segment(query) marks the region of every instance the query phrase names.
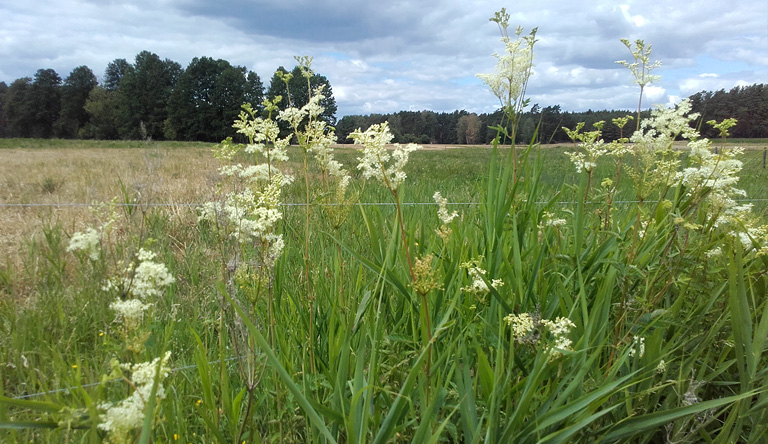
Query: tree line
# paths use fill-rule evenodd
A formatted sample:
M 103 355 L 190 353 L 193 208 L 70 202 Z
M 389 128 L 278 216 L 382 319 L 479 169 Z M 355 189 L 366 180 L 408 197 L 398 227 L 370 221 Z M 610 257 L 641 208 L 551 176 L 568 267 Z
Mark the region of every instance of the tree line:
M 492 128 L 502 124 L 502 114 L 500 110 L 493 113 L 476 114 L 465 111 L 456 111 L 449 113 L 438 113 L 430 111 L 402 111 L 390 114 L 353 115 L 343 117 L 336 126 L 340 142 L 352 142 L 346 137 L 358 127 L 365 128 L 372 124 L 388 121 L 397 143 L 476 144 L 489 144 L 498 133 Z M 714 92 L 704 91 L 691 95 L 692 111 L 699 113 L 698 124 L 703 137 L 717 138 L 720 133 L 705 122 L 712 120 L 721 121 L 726 118 L 735 117 L 739 122 L 730 131 L 732 137 L 747 138 L 768 138 L 768 87 L 764 84 L 755 84 L 750 86 L 735 87 L 728 91 L 722 90 Z M 624 110 L 611 110 L 574 112 L 562 111 L 559 105 L 541 107 L 536 104 L 521 116 L 517 136 L 517 142 L 526 143 L 534 139 L 542 143 L 565 143 L 571 141 L 562 127 L 573 128 L 580 122 L 585 122 L 585 128 L 590 130 L 595 122 L 604 121 L 603 134 L 606 142 L 629 136 L 635 125 L 629 125 L 624 133 L 612 123 L 612 119 L 629 115 L 637 119 L 636 112 Z M 649 111 L 643 111 L 640 118 L 649 116 Z
M 264 98 L 284 97 L 279 107 L 302 106 L 308 102 L 311 88 L 325 85 L 324 118 L 329 125 L 335 125 L 340 143 L 351 143 L 347 136 L 356 129 L 388 121 L 396 143 L 487 144 L 496 136 L 495 126 L 502 124 L 502 112 L 476 114 L 462 110 L 450 112 L 408 111 L 387 114 L 349 115 L 335 121 L 337 108 L 330 83 L 325 76 L 314 74 L 308 85 L 298 65 L 291 72 L 280 66 L 272 77 L 266 90 L 257 73 L 223 60 L 206 57 L 194 58 L 185 70 L 176 62 L 143 50 L 131 64 L 123 58 L 108 63 L 101 83 L 88 66 L 76 67 L 64 80 L 53 69 L 41 69 L 33 76 L 16 79 L 9 85 L 0 81 L 0 137 L 179 140 L 217 142 L 235 135 L 232 124 L 244 103 L 251 103 L 259 111 Z M 700 113 L 700 130 L 705 137 L 717 137 L 717 132 L 704 122 L 732 117 L 739 121 L 731 131 L 732 137 L 751 138 L 768 138 L 768 89 L 764 83 L 715 91 L 702 91 L 690 97 L 694 112 Z M 543 143 L 561 143 L 571 141 L 561 127 L 574 128 L 578 122 L 585 122 L 588 129 L 596 121 L 606 121 L 602 134 L 608 142 L 626 135 L 610 121 L 634 112 L 623 110 L 609 110 L 576 112 L 562 111 L 559 105 L 541 106 L 535 104 L 520 117 L 517 138 L 522 143 L 535 139 Z M 289 101 L 283 74 L 288 74 L 291 96 Z
M 260 111 L 263 99 L 283 96 L 279 107 L 302 106 L 309 101 L 308 84 L 297 65 L 291 72 L 280 66 L 277 71 L 292 74 L 288 87 L 276 71 L 266 91 L 258 74 L 220 59 L 201 57 L 193 59 L 185 70 L 178 63 L 144 50 L 130 63 L 124 59 L 117 59 L 107 64 L 102 83 L 88 66 L 76 67 L 64 80 L 54 69 L 39 69 L 34 76 L 16 79 L 9 85 L 0 81 L 0 137 L 173 140 L 218 142 L 235 134 L 232 124 L 244 103 L 250 103 Z M 326 77 L 315 73 L 309 81 L 312 89 L 325 84 L 324 119 L 335 125 L 336 106 L 331 87 Z M 291 90 L 291 101 L 287 99 L 286 88 Z

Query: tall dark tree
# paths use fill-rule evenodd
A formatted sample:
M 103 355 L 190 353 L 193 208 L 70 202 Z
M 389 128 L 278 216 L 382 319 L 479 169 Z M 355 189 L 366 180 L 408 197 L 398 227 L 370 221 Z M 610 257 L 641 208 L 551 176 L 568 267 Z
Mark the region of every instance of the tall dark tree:
M 249 71 L 246 78 L 248 86 L 246 90 L 246 95 L 244 99 L 244 103 L 249 103 L 256 109 L 261 110 L 263 106 L 262 103 L 264 99 L 264 88 L 263 83 L 258 75 L 254 71 Z
M 263 93 L 260 89 L 261 83 L 256 73 L 247 73 L 245 68 L 232 66 L 229 62 L 205 57 L 194 59 L 181 76 L 169 100 L 169 114 L 166 129 L 166 137 L 185 140 L 220 141 L 235 134 L 231 125 L 239 113 L 243 103 L 259 100 L 255 105 L 260 104 Z
M 25 77 L 14 80 L 9 87 L 6 96 L 4 113 L 7 127 L 7 134 L 11 137 L 31 137 L 35 116 L 35 111 L 30 100 L 30 94 L 32 79 L 28 77 Z
M 164 125 L 168 116 L 167 105 L 170 95 L 177 82 L 182 70 L 179 64 L 167 59 L 163 61 L 155 54 L 148 51 L 143 51 L 137 55 L 133 69 L 128 71 L 121 80 L 118 87 L 119 97 L 119 124 L 121 137 L 129 139 L 162 139 L 164 135 Z
M 53 134 L 53 130 L 54 122 L 58 119 L 61 108 L 61 93 L 60 88 L 62 80 L 55 70 L 51 69 L 39 69 L 35 75 L 29 91 L 29 97 L 30 105 L 34 111 L 34 116 L 31 137 L 50 138 Z
M 8 85 L 4 82 L 0 82 L 0 138 L 7 137 L 7 126 L 5 116 L 5 106 L 7 93 L 8 89 Z
M 85 66 L 81 66 L 74 69 L 64 81 L 61 91 L 61 109 L 60 116 L 55 125 L 55 132 L 58 137 L 71 138 L 77 137 L 80 130 L 88 121 L 89 115 L 85 109 L 85 105 L 90 93 L 98 84 L 96 77 L 89 67 Z
M 120 83 L 124 76 L 133 71 L 133 66 L 124 59 L 116 59 L 109 63 L 106 68 L 103 84 L 104 88 L 110 91 L 115 91 L 119 88 Z

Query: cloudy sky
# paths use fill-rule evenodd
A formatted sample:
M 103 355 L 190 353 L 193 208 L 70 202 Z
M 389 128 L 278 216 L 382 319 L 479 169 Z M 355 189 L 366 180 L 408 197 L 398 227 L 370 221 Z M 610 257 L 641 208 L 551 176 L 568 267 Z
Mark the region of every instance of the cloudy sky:
M 220 58 L 257 72 L 266 85 L 277 66 L 294 67 L 294 55 L 314 56 L 313 69 L 329 79 L 339 108 L 337 116 L 417 110 L 489 112 L 498 107 L 498 101 L 474 75 L 492 71 L 495 63 L 492 53 L 503 50 L 497 26 L 487 19 L 503 6 L 511 14 L 510 27 L 538 28 L 534 72 L 527 95 L 542 106 L 558 104 L 565 110 L 636 108 L 638 92 L 628 71 L 614 62 L 632 57 L 619 38 L 642 39 L 653 45 L 653 59 L 664 63 L 656 72 L 663 78 L 646 89 L 645 103 L 670 103 L 699 91 L 768 82 L 768 0 L 696 1 L 608 0 L 531 0 L 501 1 L 469 0 L 405 1 L 377 0 L 3 0 L 0 4 L 0 80 L 9 84 L 19 77 L 33 76 L 39 68 L 54 68 L 63 79 L 77 66 L 88 65 L 101 80 L 107 63 L 121 57 L 132 63 L 137 53 L 145 49 L 185 66 L 196 56 Z

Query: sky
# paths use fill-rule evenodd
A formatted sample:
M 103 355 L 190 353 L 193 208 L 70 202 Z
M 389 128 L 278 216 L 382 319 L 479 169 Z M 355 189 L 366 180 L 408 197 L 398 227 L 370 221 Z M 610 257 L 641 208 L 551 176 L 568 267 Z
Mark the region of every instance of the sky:
M 0 80 L 8 84 L 19 77 L 33 77 L 38 69 L 52 68 L 64 79 L 75 67 L 86 65 L 101 79 L 108 63 L 121 57 L 132 63 L 139 52 L 147 50 L 186 67 L 195 56 L 222 59 L 256 72 L 266 85 L 279 65 L 291 69 L 296 63 L 293 56 L 311 55 L 313 70 L 329 79 L 338 107 L 337 117 L 354 114 L 387 113 L 408 110 L 491 112 L 500 107 L 497 99 L 475 74 L 492 72 L 496 61 L 492 54 L 504 50 L 497 25 L 487 19 L 504 6 L 511 15 L 510 28 L 523 27 L 525 33 L 538 26 L 533 69 L 527 96 L 540 106 L 559 105 L 566 111 L 636 109 L 639 90 L 628 70 L 614 62 L 633 58 L 620 39 L 642 39 L 653 47 L 651 59 L 663 62 L 654 72 L 662 78 L 646 88 L 643 105 L 671 104 L 702 90 L 713 91 L 768 81 L 768 0 L 695 1 L 604 0 L 526 0 L 506 1 L 462 0 L 401 1 L 383 0 L 3 0 L 0 4 Z

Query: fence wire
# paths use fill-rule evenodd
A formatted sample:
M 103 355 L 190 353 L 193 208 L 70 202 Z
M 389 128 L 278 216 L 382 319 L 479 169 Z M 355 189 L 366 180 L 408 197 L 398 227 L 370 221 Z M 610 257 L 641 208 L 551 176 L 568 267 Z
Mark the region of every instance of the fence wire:
M 92 204 L 82 203 L 0 203 L 0 208 L 42 208 L 46 207 L 55 208 L 78 207 L 92 207 L 96 205 Z M 205 205 L 205 203 L 117 203 L 112 205 L 119 207 L 198 207 Z M 395 206 L 395 202 L 371 202 L 367 203 L 361 203 L 351 204 L 355 206 Z M 436 206 L 440 204 L 435 202 L 401 202 L 401 206 Z M 309 204 L 302 202 L 291 202 L 279 204 L 279 206 L 286 207 L 305 207 Z M 448 202 L 447 205 L 462 206 L 470 206 L 481 205 L 481 202 Z M 736 202 L 763 202 L 768 201 L 768 198 L 748 198 L 744 199 L 735 199 Z M 309 206 L 327 207 L 334 206 L 351 205 L 336 203 L 314 203 Z M 612 204 L 631 204 L 640 203 L 640 200 L 621 200 L 617 201 L 613 201 Z M 580 203 L 577 201 L 557 201 L 556 204 L 563 205 L 574 205 Z M 606 203 L 603 201 L 589 201 L 585 203 L 592 205 Z M 550 202 L 546 201 L 538 201 L 534 203 L 541 206 Z M 643 203 L 658 203 L 658 200 L 647 200 Z
M 95 382 L 76 386 L 73 386 L 42 392 L 22 395 L 14 397 L 13 399 L 23 400 L 24 399 L 34 398 L 47 395 L 59 393 L 67 393 L 77 389 L 94 387 L 103 383 L 101 382 Z M 196 363 L 175 368 L 169 370 L 170 373 L 174 373 L 191 369 L 197 367 Z M 238 356 L 224 359 L 224 362 L 227 362 L 244 358 L 246 356 Z M 106 384 L 125 380 L 122 378 L 115 378 L 102 382 Z M 221 360 L 209 361 L 207 365 L 217 364 L 221 362 Z

